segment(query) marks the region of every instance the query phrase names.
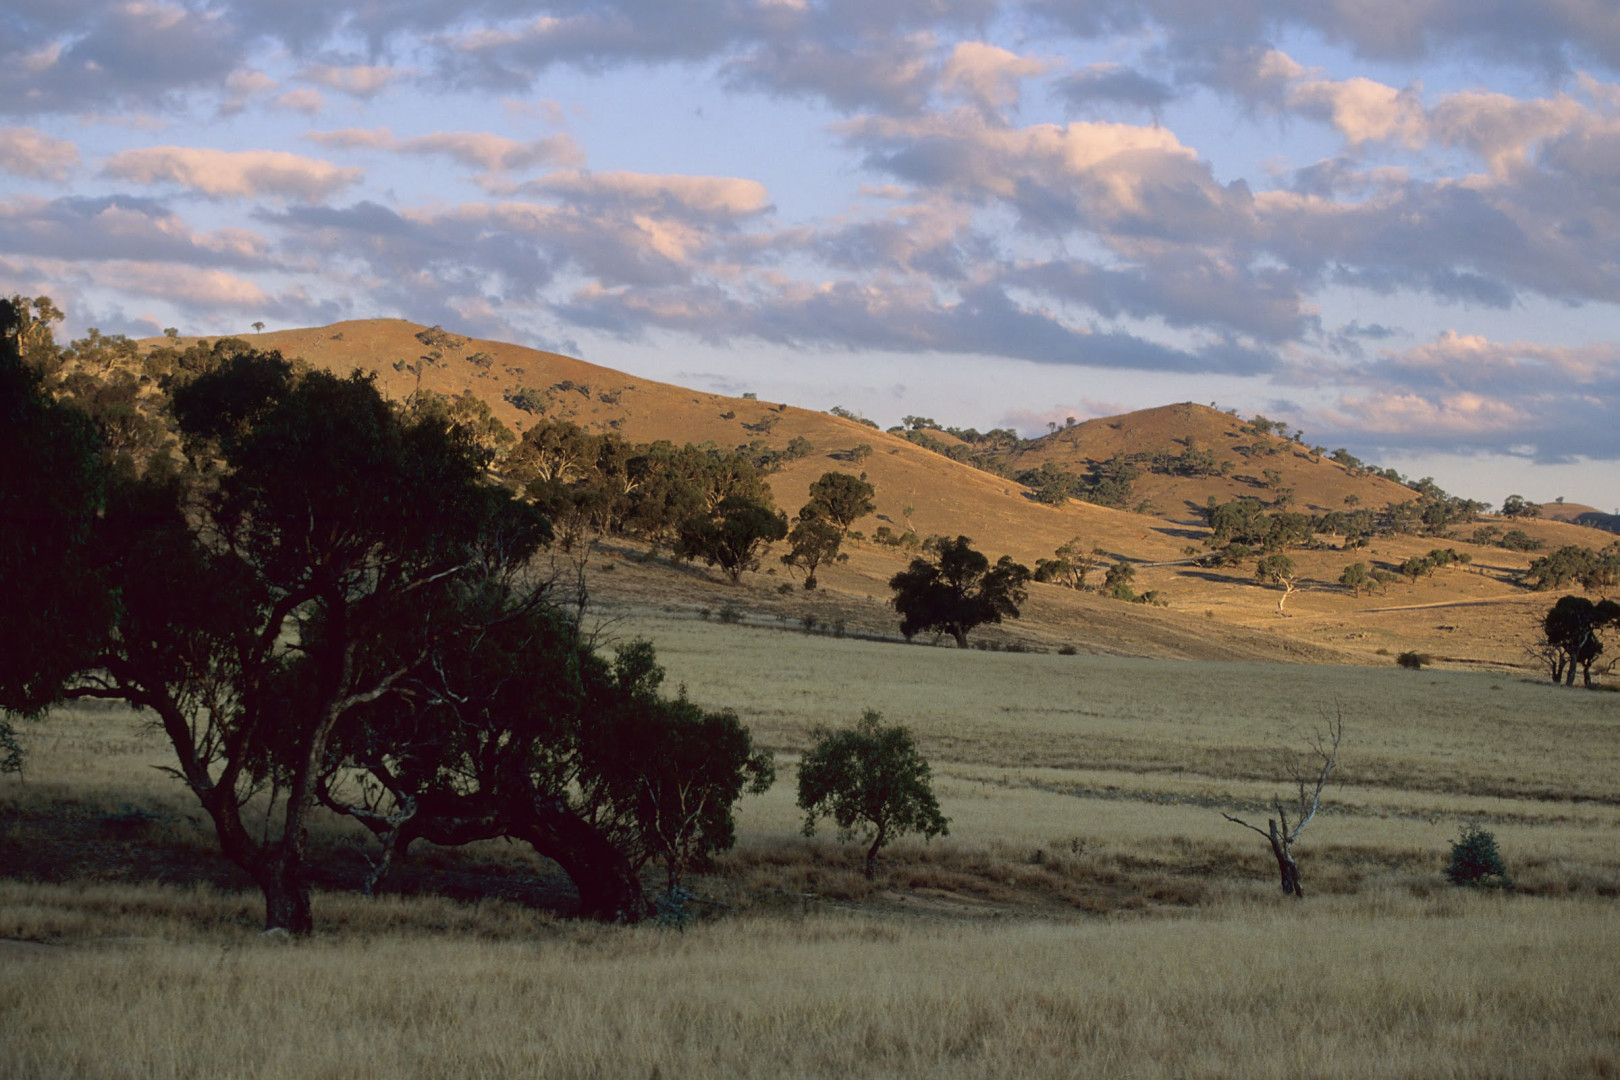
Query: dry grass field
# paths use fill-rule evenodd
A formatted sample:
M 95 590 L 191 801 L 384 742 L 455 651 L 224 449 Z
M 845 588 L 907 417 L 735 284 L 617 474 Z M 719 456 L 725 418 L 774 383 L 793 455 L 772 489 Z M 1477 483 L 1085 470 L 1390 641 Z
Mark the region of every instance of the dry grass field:
M 671 676 L 703 704 L 734 706 L 780 761 L 777 787 L 740 805 L 739 847 L 693 883 L 705 916 L 685 930 L 582 926 L 552 913 L 545 869 L 511 847 L 417 852 L 375 901 L 354 895 L 340 871 L 360 858 L 341 828 L 325 823 L 317 840 L 339 869 L 316 898 L 317 935 L 292 945 L 259 938 L 259 900 L 214 864 L 211 839 L 175 782 L 151 767 L 165 761 L 160 739 L 125 712 L 77 709 L 23 728 L 32 753 L 27 774 L 0 785 L 0 1075 L 11 1077 L 1232 1076 L 1617 1076 L 1620 1060 L 1620 695 L 1567 690 L 1498 673 L 970 652 L 735 626 L 691 616 L 619 613 L 603 636 L 652 638 Z M 893 847 L 868 884 L 853 853 L 827 836 L 801 838 L 791 768 L 812 724 L 852 722 L 867 707 L 912 727 L 931 762 L 950 838 Z M 1220 818 L 1221 809 L 1257 814 L 1280 778 L 1278 754 L 1332 714 L 1344 718 L 1343 764 L 1298 848 L 1308 900 L 1285 900 L 1261 840 Z M 1468 820 L 1494 830 L 1517 887 L 1510 893 L 1457 890 L 1441 878 L 1449 841 Z

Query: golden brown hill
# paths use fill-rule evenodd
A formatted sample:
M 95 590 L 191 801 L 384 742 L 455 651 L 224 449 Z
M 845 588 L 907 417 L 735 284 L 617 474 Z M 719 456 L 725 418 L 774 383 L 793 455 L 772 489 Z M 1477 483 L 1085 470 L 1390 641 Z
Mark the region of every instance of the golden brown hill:
M 1620 514 L 1611 514 L 1583 504 L 1567 502 L 1548 502 L 1540 505 L 1541 517 L 1551 520 L 1568 522 L 1614 533 L 1620 533 Z
M 1212 497 L 1221 502 L 1250 495 L 1271 502 L 1281 488 L 1292 491 L 1294 510 L 1316 514 L 1356 507 L 1378 508 L 1416 498 L 1412 489 L 1361 468 L 1349 466 L 1316 449 L 1279 434 L 1262 432 L 1237 416 L 1204 405 L 1181 403 L 1080 423 L 1034 440 L 1005 455 L 1006 467 L 1016 472 L 1049 463 L 1078 474 L 1115 456 L 1173 458 L 1189 450 L 1211 453 L 1220 474 L 1196 476 L 1177 475 L 1146 466 L 1134 485 L 1133 506 L 1144 499 L 1152 512 L 1179 521 L 1198 521 L 1197 512 Z
M 543 415 L 640 442 L 709 443 L 727 450 L 757 441 L 777 450 L 802 437 L 814 450 L 770 477 L 776 500 L 790 515 L 805 501 L 810 483 L 830 468 L 866 475 L 876 487 L 877 515 L 857 528 L 969 536 L 993 559 L 1005 552 L 1031 566 L 1071 539 L 1137 566 L 1136 590 L 1161 592 L 1169 607 L 1130 604 L 1050 585 L 1033 585 L 1023 620 L 975 637 L 1114 654 L 1185 658 L 1387 663 L 1400 651 L 1417 650 L 1456 664 L 1524 665 L 1525 646 L 1552 597 L 1525 590 L 1516 579 L 1534 555 L 1471 542 L 1476 525 L 1456 527 L 1447 539 L 1397 536 L 1356 552 L 1325 548 L 1292 552 L 1301 576 L 1283 617 L 1277 612 L 1278 591 L 1255 583 L 1253 566 L 1210 569 L 1195 564 L 1206 530 L 1194 511 L 1211 496 L 1276 498 L 1276 487 L 1292 487 L 1295 508 L 1318 513 L 1354 505 L 1375 508 L 1416 497 L 1408 487 L 1341 464 L 1283 436 L 1260 433 L 1228 413 L 1188 403 L 1073 426 L 1024 446 L 1004 460 L 1010 468 L 1032 468 L 1046 460 L 1077 473 L 1116 454 L 1178 453 L 1191 447 L 1232 463 L 1225 476 L 1182 477 L 1146 471 L 1135 485 L 1146 512 L 1115 510 L 1071 500 L 1060 506 L 1041 505 L 1022 486 L 849 419 L 781 404 L 703 392 L 641 378 L 557 354 L 462 336 L 386 318 L 253 335 L 249 342 L 336 372 L 371 371 L 389 396 L 405 398 L 419 386 L 448 396 L 471 392 L 518 432 Z M 893 634 L 897 619 L 887 604 L 887 579 L 911 557 L 892 547 L 856 540 L 848 561 L 818 573 L 823 588 L 806 594 L 774 560 L 733 587 L 700 569 L 672 567 L 631 542 L 607 545 L 593 579 L 595 595 L 607 604 L 698 613 L 736 606 L 748 619 L 783 626 L 804 621 Z M 1438 545 L 1470 554 L 1472 563 L 1357 597 L 1336 583 L 1346 564 L 1359 561 L 1388 571 Z M 1604 546 L 1613 537 L 1575 523 L 1545 519 L 1483 521 L 1503 531 L 1516 527 L 1546 545 Z

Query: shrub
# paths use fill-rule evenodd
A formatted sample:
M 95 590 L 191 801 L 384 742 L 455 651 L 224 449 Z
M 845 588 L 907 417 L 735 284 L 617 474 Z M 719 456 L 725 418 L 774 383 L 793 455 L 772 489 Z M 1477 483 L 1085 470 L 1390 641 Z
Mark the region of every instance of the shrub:
M 1396 663 L 1403 668 L 1418 670 L 1432 662 L 1432 656 L 1413 651 L 1401 652 L 1397 657 Z
M 1511 887 L 1512 883 L 1506 872 L 1494 835 L 1480 826 L 1470 823 L 1463 826 L 1459 839 L 1451 843 L 1450 861 L 1444 874 L 1453 885 L 1502 888 Z

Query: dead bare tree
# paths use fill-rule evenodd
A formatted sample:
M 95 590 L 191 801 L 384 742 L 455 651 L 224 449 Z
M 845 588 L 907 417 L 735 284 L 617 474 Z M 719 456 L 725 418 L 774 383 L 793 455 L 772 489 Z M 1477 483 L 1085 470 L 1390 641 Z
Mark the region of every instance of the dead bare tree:
M 1304 895 L 1298 866 L 1291 849 L 1319 809 L 1324 788 L 1337 764 L 1337 755 L 1342 739 L 1343 725 L 1342 714 L 1337 714 L 1311 740 L 1311 758 L 1303 758 L 1289 751 L 1285 759 L 1285 768 L 1296 787 L 1296 797 L 1285 807 L 1279 794 L 1274 796 L 1272 805 L 1276 816 L 1268 820 L 1268 827 L 1264 829 L 1226 813 L 1221 814 L 1227 820 L 1243 826 L 1266 838 L 1277 861 L 1283 892 L 1302 900 Z

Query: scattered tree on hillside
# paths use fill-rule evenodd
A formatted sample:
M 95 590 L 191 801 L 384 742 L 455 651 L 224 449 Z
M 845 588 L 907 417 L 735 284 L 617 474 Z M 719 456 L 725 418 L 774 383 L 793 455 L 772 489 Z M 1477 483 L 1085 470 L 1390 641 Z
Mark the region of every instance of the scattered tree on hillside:
M 984 623 L 1000 624 L 1003 618 L 1017 618 L 1027 593 L 1030 570 L 1004 554 L 992 568 L 987 557 L 972 548 L 970 539 L 960 535 L 954 540 L 936 537 L 924 544 L 925 557 L 913 559 L 908 569 L 894 575 L 889 583 L 894 595 L 891 602 L 902 617 L 901 632 L 909 639 L 922 630 L 949 633 L 961 648 L 967 648 L 967 632 Z
M 875 489 L 863 475 L 859 477 L 836 471 L 828 471 L 809 486 L 809 503 L 817 508 L 820 515 L 838 527 L 842 535 L 847 535 L 854 522 L 876 511 L 874 499 Z
M 1339 580 L 1340 585 L 1351 590 L 1353 595 L 1359 598 L 1364 590 L 1372 587 L 1373 581 L 1365 563 L 1358 562 L 1346 566 Z
M 1105 575 L 1103 586 L 1104 594 L 1115 599 L 1132 602 L 1139 599 L 1133 588 L 1136 571 L 1135 564 L 1122 560 L 1109 567 Z
M 1511 519 L 1528 518 L 1536 518 L 1540 516 L 1541 510 L 1540 505 L 1526 500 L 1520 495 L 1512 494 L 1505 499 L 1501 509 L 1501 514 Z
M 1292 559 L 1284 554 L 1277 553 L 1263 557 L 1257 565 L 1255 577 L 1261 583 L 1275 585 L 1283 590 L 1278 600 L 1278 615 L 1286 615 L 1285 602 L 1297 588 L 1298 572 Z
M 1312 757 L 1307 760 L 1291 752 L 1284 753 L 1283 770 L 1295 785 L 1296 795 L 1286 807 L 1282 802 L 1280 794 L 1273 796 L 1272 805 L 1275 814 L 1265 830 L 1233 815 L 1222 813 L 1224 818 L 1251 830 L 1267 839 L 1278 866 L 1282 891 L 1301 900 L 1304 896 L 1299 869 L 1293 854 L 1293 846 L 1319 809 L 1324 788 L 1337 765 L 1337 755 L 1342 741 L 1343 727 L 1342 716 L 1337 716 L 1311 742 Z
M 1583 546 L 1565 545 L 1547 555 L 1532 561 L 1522 578 L 1538 591 L 1562 587 L 1571 582 L 1578 582 L 1586 591 L 1600 591 L 1612 588 L 1620 578 L 1620 542 L 1609 545 L 1599 552 Z
M 1095 568 L 1098 556 L 1104 554 L 1101 548 L 1094 548 L 1087 552 L 1080 538 L 1075 537 L 1055 550 L 1053 559 L 1039 559 L 1033 574 L 1034 581 L 1054 584 L 1077 590 L 1084 589 L 1087 576 Z
M 812 836 L 818 819 L 828 817 L 838 826 L 840 839 L 870 841 L 864 860 L 864 876 L 872 880 L 879 850 L 899 837 L 913 832 L 927 839 L 948 834 L 948 820 L 941 813 L 932 789 L 930 770 L 905 726 L 884 724 L 879 712 L 868 709 L 853 728 L 835 730 L 823 727 L 811 729 L 812 745 L 799 764 L 797 805 L 806 812 L 803 834 Z
M 803 585 L 807 591 L 817 588 L 816 572 L 821 565 L 843 558 L 839 552 L 845 531 L 824 513 L 820 504 L 812 500 L 801 509 L 787 538 L 790 550 L 781 557 L 783 563 L 791 568 L 802 569 L 806 574 Z
M 761 500 L 735 494 L 722 500 L 711 513 L 693 516 L 682 524 L 676 554 L 688 560 L 702 558 L 709 566 L 719 566 L 735 584 L 745 571 L 757 570 L 764 553 L 772 543 L 782 540 L 789 533 L 785 516 Z

